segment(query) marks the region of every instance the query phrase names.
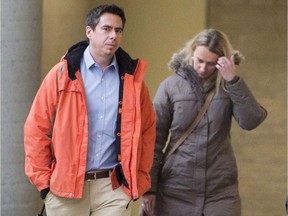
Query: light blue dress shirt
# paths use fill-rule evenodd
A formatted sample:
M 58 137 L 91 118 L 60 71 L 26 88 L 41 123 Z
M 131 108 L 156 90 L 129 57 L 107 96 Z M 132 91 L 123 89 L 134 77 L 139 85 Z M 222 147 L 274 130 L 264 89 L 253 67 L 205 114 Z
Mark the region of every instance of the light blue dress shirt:
M 104 170 L 113 168 L 117 163 L 117 148 L 115 142 L 116 137 L 115 133 L 119 98 L 119 69 L 115 55 L 110 65 L 109 65 L 102 71 L 98 64 L 93 59 L 89 51 L 89 45 L 85 51 L 80 66 L 81 73 L 84 83 L 86 95 L 88 118 L 88 138 L 89 136 L 88 144 L 87 165 L 86 170 Z

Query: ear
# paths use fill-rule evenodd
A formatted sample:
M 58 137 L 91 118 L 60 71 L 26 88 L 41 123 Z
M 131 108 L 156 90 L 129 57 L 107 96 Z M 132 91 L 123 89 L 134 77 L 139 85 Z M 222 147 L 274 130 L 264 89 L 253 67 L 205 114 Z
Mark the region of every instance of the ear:
M 86 37 L 90 39 L 91 37 L 91 35 L 93 31 L 91 27 L 90 26 L 86 26 L 85 30 L 86 34 Z

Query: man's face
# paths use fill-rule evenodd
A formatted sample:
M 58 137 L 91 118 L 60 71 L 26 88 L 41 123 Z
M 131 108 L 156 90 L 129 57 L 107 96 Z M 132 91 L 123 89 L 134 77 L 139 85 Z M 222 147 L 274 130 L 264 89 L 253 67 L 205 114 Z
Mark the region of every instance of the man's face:
M 100 57 L 101 58 L 112 58 L 116 51 L 119 47 L 122 39 L 123 25 L 122 21 L 120 17 L 116 15 L 108 13 L 104 13 L 100 18 L 99 22 L 96 26 L 94 32 L 88 25 L 86 28 L 86 35 L 90 42 L 89 41 L 90 47 L 90 52 L 94 59 L 95 60 Z

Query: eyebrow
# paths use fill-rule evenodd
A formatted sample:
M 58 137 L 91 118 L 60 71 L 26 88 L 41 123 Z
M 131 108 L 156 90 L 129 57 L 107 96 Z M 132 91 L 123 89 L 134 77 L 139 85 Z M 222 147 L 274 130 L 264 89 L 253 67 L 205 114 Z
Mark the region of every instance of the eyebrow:
M 198 57 L 196 57 L 198 61 L 200 61 L 204 62 L 208 64 L 217 64 L 217 61 L 214 62 L 210 61 L 207 62 L 202 59 Z
M 108 28 L 113 29 L 113 27 L 107 24 L 103 24 L 105 25 L 101 26 L 101 28 Z M 116 30 L 122 30 L 123 32 L 123 28 L 121 27 L 115 27 Z

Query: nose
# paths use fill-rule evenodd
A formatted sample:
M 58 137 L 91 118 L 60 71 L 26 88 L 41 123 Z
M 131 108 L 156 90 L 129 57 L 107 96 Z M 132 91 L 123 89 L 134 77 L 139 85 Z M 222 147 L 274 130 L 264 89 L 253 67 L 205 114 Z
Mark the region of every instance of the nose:
M 117 35 L 117 32 L 114 30 L 113 29 L 110 33 L 110 37 L 111 39 L 115 39 Z

